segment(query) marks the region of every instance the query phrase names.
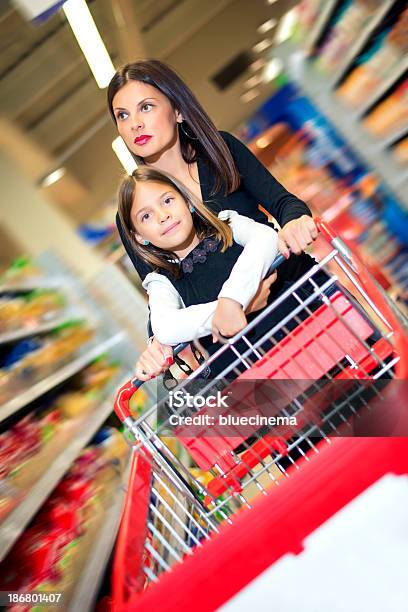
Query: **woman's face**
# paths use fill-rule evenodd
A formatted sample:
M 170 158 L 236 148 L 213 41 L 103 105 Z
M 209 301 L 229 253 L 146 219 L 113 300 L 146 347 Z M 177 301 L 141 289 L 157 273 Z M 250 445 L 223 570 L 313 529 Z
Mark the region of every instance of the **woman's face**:
M 180 257 L 184 256 L 183 251 L 190 248 L 195 241 L 196 235 L 191 212 L 186 202 L 176 189 L 165 183 L 149 181 L 145 182 L 137 182 L 131 212 L 131 218 L 135 231 L 137 240 L 141 245 L 145 239 L 157 247 L 174 252 Z
M 178 144 L 178 136 L 177 123 L 182 121 L 182 115 L 173 108 L 168 98 L 153 86 L 139 81 L 128 81 L 114 96 L 112 104 L 118 131 L 131 152 L 147 160 L 155 161 L 165 151 Z

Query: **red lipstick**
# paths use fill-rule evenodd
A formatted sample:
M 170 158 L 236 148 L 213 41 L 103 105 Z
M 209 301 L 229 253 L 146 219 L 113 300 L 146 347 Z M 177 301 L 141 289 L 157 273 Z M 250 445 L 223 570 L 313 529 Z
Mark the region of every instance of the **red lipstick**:
M 149 135 L 142 135 L 135 138 L 134 143 L 138 145 L 143 145 L 150 141 L 150 139 L 153 137 Z

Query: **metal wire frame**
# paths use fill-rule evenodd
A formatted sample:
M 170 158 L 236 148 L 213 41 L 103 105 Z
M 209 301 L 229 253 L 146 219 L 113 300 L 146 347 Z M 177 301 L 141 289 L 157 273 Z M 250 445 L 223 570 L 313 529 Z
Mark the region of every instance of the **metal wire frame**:
M 157 456 L 148 455 L 143 448 L 139 448 L 136 452 L 142 453 L 144 457 L 150 464 L 150 498 L 147 517 L 142 568 L 146 583 L 157 581 L 158 577 L 162 572 L 169 571 L 174 564 L 182 562 L 185 556 L 191 554 L 194 548 L 202 546 L 203 541 L 209 539 L 210 535 L 218 531 L 217 527 L 208 515 L 202 513 L 200 505 L 196 500 L 191 498 L 187 491 L 175 486 L 172 471 L 157 460 Z

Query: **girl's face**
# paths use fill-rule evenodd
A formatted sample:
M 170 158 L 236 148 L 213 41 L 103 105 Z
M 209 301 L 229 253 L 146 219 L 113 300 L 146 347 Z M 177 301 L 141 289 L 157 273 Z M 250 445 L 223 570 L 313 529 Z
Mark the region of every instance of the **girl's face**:
M 168 98 L 153 86 L 139 81 L 128 81 L 116 94 L 113 99 L 112 105 L 119 133 L 132 153 L 147 160 L 153 161 L 164 151 L 178 144 L 178 136 L 177 123 L 181 123 L 182 117 L 180 113 L 173 108 Z
M 131 218 L 135 231 L 137 241 L 142 244 L 145 239 L 155 246 L 175 253 L 182 258 L 190 248 L 198 241 L 193 223 L 192 215 L 186 202 L 176 189 L 165 183 L 149 181 L 137 183 L 131 211 Z

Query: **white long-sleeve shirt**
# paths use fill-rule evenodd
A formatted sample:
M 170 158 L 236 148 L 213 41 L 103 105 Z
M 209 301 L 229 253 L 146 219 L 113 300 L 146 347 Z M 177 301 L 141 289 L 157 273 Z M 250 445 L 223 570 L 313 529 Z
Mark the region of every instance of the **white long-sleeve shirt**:
M 265 277 L 277 254 L 278 248 L 278 240 L 277 233 L 272 227 L 258 223 L 247 217 L 240 215 L 235 211 L 225 210 L 219 213 L 218 217 L 223 220 L 229 219 L 234 241 L 244 248 L 231 271 L 229 278 L 225 281 L 218 297 L 228 297 L 240 303 L 245 310 L 257 291 L 260 283 Z M 149 304 L 151 316 L 151 327 L 156 338 L 161 344 L 175 345 L 181 342 L 187 342 L 211 334 L 212 320 L 217 306 L 217 301 L 194 305 L 186 307 L 178 291 L 167 277 L 158 273 L 149 273 L 142 284 L 149 296 Z

